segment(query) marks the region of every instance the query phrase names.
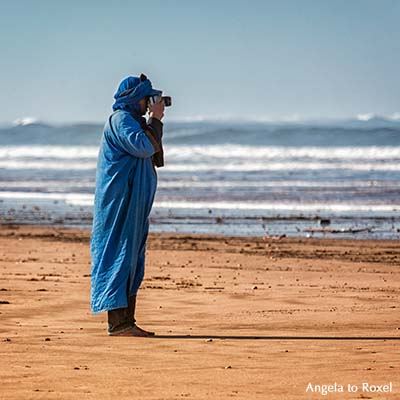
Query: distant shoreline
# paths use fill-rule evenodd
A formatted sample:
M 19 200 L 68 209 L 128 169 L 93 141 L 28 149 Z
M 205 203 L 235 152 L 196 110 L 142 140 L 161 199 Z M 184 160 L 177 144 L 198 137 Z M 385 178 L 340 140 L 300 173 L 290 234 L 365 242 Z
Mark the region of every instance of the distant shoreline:
M 226 243 L 230 241 L 238 245 L 242 242 L 245 243 L 253 243 L 258 252 L 263 253 L 268 246 L 267 243 L 273 243 L 279 245 L 285 245 L 302 244 L 324 246 L 351 246 L 352 243 L 360 245 L 372 251 L 375 244 L 380 244 L 384 246 L 398 246 L 400 240 L 394 239 L 377 239 L 355 238 L 327 237 L 311 237 L 297 236 L 289 237 L 284 235 L 248 236 L 190 233 L 168 232 L 149 232 L 149 241 L 151 248 L 159 248 L 163 242 L 165 244 L 170 241 L 180 241 L 183 243 L 189 243 L 188 248 L 190 248 L 190 242 L 198 240 L 202 242 L 222 242 Z M 57 240 L 69 242 L 73 241 L 90 242 L 91 229 L 86 227 L 71 227 L 60 225 L 38 225 L 26 224 L 0 223 L 0 237 L 43 238 L 56 238 Z M 295 255 L 302 257 L 302 252 Z M 357 257 L 351 259 L 357 262 Z M 399 264 L 400 266 L 400 249 L 399 252 Z M 355 255 L 361 255 L 356 252 Z M 319 254 L 316 258 L 320 258 Z

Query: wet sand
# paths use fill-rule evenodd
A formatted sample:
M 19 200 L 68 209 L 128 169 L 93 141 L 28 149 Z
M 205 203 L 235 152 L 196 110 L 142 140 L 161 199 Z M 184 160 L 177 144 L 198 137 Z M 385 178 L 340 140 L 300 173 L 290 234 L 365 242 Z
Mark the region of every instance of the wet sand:
M 303 238 L 237 238 L 168 234 L 151 234 L 148 240 L 146 274 L 138 298 L 138 325 L 157 332 L 156 338 L 128 338 L 108 337 L 106 333 L 106 313 L 93 315 L 89 308 L 90 280 L 89 231 L 21 226 L 3 226 L 0 230 L 0 343 L 1 353 L 0 376 L 0 398 L 9 399 L 314 399 L 322 398 L 359 399 L 400 399 L 400 247 L 398 241 L 381 241 Z M 307 391 L 307 385 L 335 384 L 337 392 L 325 395 Z M 362 382 L 372 385 L 392 384 L 392 393 L 362 391 Z M 357 385 L 358 391 L 349 394 L 347 384 Z

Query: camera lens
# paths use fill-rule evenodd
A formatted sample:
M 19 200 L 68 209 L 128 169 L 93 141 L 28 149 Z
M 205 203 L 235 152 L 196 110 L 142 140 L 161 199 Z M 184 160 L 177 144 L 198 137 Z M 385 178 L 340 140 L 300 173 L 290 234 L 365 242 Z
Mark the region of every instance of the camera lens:
M 163 96 L 162 99 L 164 103 L 165 107 L 168 107 L 172 105 L 172 100 L 170 96 Z

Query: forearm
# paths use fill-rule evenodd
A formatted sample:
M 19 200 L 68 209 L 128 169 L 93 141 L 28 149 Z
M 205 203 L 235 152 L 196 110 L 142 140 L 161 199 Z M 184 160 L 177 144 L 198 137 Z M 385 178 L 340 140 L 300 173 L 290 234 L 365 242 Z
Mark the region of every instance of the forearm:
M 163 134 L 163 124 L 160 120 L 155 117 L 150 117 L 147 123 L 147 125 L 150 129 L 150 131 L 152 135 L 159 145 L 161 148 L 161 141 Z
M 144 131 L 146 135 L 152 144 L 154 148 L 155 153 L 159 152 L 161 150 L 160 146 L 158 142 L 151 132 L 151 131 L 147 129 Z
M 164 166 L 163 148 L 162 144 L 163 128 L 163 123 L 158 119 L 153 116 L 149 118 L 147 123 L 148 129 L 145 131 L 156 150 L 156 144 L 158 149 L 153 157 L 156 167 L 160 167 Z

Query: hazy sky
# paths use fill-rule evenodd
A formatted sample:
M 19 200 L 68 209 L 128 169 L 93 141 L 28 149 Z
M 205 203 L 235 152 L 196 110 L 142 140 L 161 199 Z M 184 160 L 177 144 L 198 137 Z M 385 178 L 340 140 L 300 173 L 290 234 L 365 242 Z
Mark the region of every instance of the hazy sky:
M 52 122 L 104 121 L 111 109 L 114 91 L 124 76 L 146 73 L 155 86 L 173 97 L 173 109 L 168 109 L 167 117 L 177 119 L 186 117 L 279 119 L 296 118 L 304 119 L 349 117 L 361 113 L 389 115 L 400 111 L 400 0 L 359 0 L 227 1 L 169 1 L 35 0 L 0 0 L 0 69 L 0 123 L 10 122 L 17 118 L 29 116 Z

